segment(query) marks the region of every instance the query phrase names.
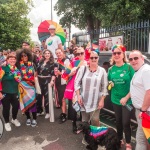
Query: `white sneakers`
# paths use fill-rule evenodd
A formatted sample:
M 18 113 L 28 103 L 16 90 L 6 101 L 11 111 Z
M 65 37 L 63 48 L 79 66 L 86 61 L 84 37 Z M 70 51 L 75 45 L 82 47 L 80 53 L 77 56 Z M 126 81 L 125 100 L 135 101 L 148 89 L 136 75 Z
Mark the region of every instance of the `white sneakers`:
M 11 131 L 12 130 L 10 124 L 11 123 L 5 123 L 5 126 L 4 124 L 5 128 L 6 131 Z
M 31 119 L 27 119 L 26 124 L 28 126 L 32 125 L 31 124 Z
M 50 114 L 47 113 L 45 116 L 45 120 L 46 119 L 50 118 Z
M 44 112 L 40 113 L 37 113 L 37 116 L 43 116 L 44 114 Z
M 17 127 L 21 126 L 20 122 L 16 119 L 14 120 L 12 119 L 11 123 L 15 125 Z
M 31 123 L 32 128 L 33 127 L 36 127 L 37 123 L 37 121 L 33 119 Z
M 35 127 L 37 125 L 37 121 L 33 119 L 31 122 L 31 119 L 27 119 L 26 124 L 28 126 L 32 125 L 30 126 Z
M 12 119 L 11 123 L 15 125 L 17 127 L 21 126 L 20 122 L 16 119 L 14 120 Z M 10 123 L 5 123 L 4 127 L 5 125 L 5 130 L 7 131 L 11 131 L 12 129 Z

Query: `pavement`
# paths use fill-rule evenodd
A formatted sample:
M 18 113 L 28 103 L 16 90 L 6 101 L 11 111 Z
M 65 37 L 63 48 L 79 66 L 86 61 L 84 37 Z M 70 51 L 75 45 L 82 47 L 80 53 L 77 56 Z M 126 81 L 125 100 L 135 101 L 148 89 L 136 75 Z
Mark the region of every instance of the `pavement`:
M 72 133 L 72 124 L 70 120 L 67 120 L 65 123 L 61 124 L 58 123 L 58 118 L 61 111 L 60 109 L 55 109 L 55 122 L 53 123 L 50 122 L 49 119 L 45 119 L 44 116 L 39 116 L 37 119 L 38 124 L 36 127 L 26 126 L 25 121 L 26 123 L 26 116 L 21 114 L 19 110 L 18 119 L 21 123 L 21 127 L 16 127 L 12 124 L 12 130 L 13 131 L 9 132 L 4 131 L 3 135 L 0 141 L 0 150 L 86 150 L 85 145 L 82 144 L 82 140 L 83 136 L 82 133 L 81 133 L 77 135 Z M 2 111 L 2 107 L 0 105 L 0 116 L 2 116 L 1 111 Z M 98 150 L 103 150 L 103 148 L 99 147 Z M 124 150 L 124 148 L 120 149 Z

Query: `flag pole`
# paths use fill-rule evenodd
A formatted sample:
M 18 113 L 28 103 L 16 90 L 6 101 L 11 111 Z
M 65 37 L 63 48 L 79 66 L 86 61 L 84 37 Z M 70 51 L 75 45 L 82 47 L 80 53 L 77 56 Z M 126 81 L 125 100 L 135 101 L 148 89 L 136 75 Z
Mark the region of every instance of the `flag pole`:
M 52 11 L 52 0 L 51 1 L 51 20 L 53 20 Z

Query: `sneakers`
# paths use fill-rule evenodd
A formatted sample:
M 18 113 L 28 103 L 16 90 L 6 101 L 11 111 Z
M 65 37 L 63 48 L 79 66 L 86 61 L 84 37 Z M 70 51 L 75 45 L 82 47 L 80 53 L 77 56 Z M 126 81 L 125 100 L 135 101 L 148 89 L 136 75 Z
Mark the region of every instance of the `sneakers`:
M 37 125 L 37 121 L 33 119 L 31 123 L 31 126 L 34 127 Z
M 32 125 L 31 124 L 31 119 L 27 119 L 26 124 L 28 126 Z
M 43 116 L 44 114 L 44 112 L 40 112 L 42 113 L 37 113 L 37 116 Z
M 32 125 L 30 126 L 35 127 L 37 125 L 37 121 L 33 119 L 31 123 L 31 119 L 27 119 L 26 124 L 28 126 Z
M 17 127 L 21 126 L 20 122 L 16 119 L 14 120 L 12 119 L 11 123 L 15 125 Z
M 11 123 L 5 123 L 5 126 L 4 124 L 5 128 L 6 131 L 11 131 L 12 130 L 10 124 Z
M 59 119 L 59 124 L 64 123 L 67 119 L 67 115 L 65 113 L 61 113 Z
M 48 112 L 45 116 L 45 120 L 46 119 L 50 118 L 50 114 Z

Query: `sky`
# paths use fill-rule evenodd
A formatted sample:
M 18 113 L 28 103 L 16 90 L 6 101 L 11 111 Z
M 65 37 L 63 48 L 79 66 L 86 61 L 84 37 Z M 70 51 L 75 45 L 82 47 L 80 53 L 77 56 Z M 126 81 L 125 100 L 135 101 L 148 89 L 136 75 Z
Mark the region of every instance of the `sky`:
M 37 33 L 38 27 L 42 21 L 47 20 L 51 20 L 51 0 L 33 0 L 34 8 L 33 7 L 28 15 L 28 17 L 33 25 L 30 30 L 31 31 L 31 35 L 30 35 L 32 40 L 35 41 L 39 42 Z M 59 23 L 60 16 L 59 18 L 57 15 L 55 10 L 54 12 L 54 5 L 56 4 L 57 0 L 52 0 L 53 12 L 53 17 L 52 15 L 53 21 L 54 21 L 58 23 Z M 75 33 L 76 32 L 80 31 L 80 30 L 72 26 L 71 30 L 71 34 Z

